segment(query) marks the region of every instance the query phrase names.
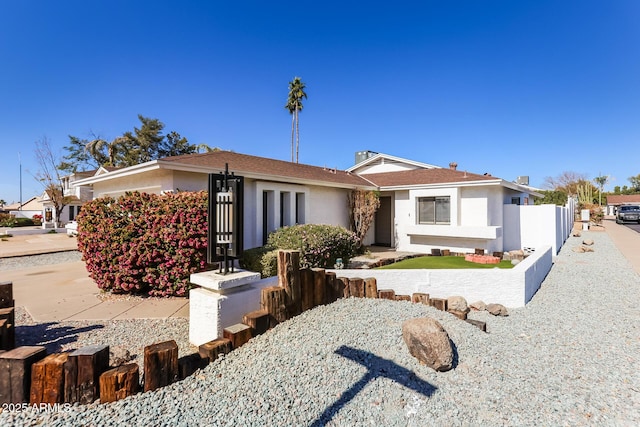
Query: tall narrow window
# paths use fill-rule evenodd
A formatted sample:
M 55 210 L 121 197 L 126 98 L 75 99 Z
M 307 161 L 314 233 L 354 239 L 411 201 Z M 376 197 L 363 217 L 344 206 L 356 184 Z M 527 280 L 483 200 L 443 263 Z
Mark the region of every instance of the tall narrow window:
M 305 193 L 296 193 L 295 210 L 295 224 L 305 224 L 306 219 L 305 216 Z
M 417 212 L 418 224 L 450 224 L 450 196 L 439 196 L 437 197 L 423 197 L 417 199 Z

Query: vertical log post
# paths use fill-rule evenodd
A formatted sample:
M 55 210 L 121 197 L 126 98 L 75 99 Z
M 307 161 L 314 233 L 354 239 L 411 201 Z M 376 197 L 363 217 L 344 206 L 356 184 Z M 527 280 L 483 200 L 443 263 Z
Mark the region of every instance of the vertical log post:
M 240 323 L 232 325 L 223 329 L 223 337 L 229 339 L 231 342 L 233 349 L 236 349 L 248 342 L 252 337 L 251 327 L 245 324 Z
M 199 354 L 203 359 L 207 359 L 209 364 L 215 360 L 221 355 L 230 353 L 232 350 L 232 345 L 230 340 L 225 338 L 219 338 L 204 344 L 200 345 L 198 350 Z
M 7 281 L 5 282 L 0 282 L 0 308 L 14 307 L 13 292 L 13 286 L 12 282 Z
M 96 345 L 81 348 L 70 353 L 65 369 L 65 402 L 71 403 L 90 404 L 99 398 L 99 379 L 101 374 L 109 369 L 109 346 L 105 345 Z
M 285 289 L 287 314 L 289 318 L 300 314 L 302 305 L 299 262 L 300 258 L 300 251 L 280 250 L 278 252 L 277 269 L 279 285 Z
M 29 400 L 31 405 L 38 405 L 42 403 L 52 404 L 64 402 L 64 393 L 65 365 L 68 359 L 69 353 L 52 354 L 37 362 L 32 365 L 31 376 L 30 398 Z
M 395 291 L 392 289 L 382 289 L 378 291 L 378 297 L 381 299 L 395 300 Z
M 19 403 L 28 403 L 29 399 L 31 383 L 31 369 L 33 364 L 46 356 L 46 348 L 42 346 L 23 346 L 0 354 L 0 404 Z
M 114 402 L 135 394 L 139 391 L 139 366 L 135 363 L 129 363 L 107 371 L 100 375 L 100 403 Z
M 201 357 L 199 353 L 194 353 L 181 357 L 178 360 L 179 378 L 182 380 L 193 374 L 196 370 L 205 368 L 208 363 L 208 360 Z
M 335 284 L 336 278 L 336 274 L 333 272 L 325 272 L 325 290 L 326 296 L 325 300 L 327 304 L 333 303 L 337 300 L 338 296 L 336 292 L 336 288 Z
M 349 279 L 345 277 L 339 277 L 335 280 L 341 284 L 337 286 L 342 287 L 343 293 L 343 298 L 348 298 L 351 296 L 350 291 L 349 283 Z
M 421 303 L 426 305 L 430 305 L 430 298 L 429 294 L 425 293 L 413 293 L 412 296 L 412 302 L 417 303 Z
M 364 298 L 365 296 L 364 280 L 361 278 L 354 277 L 349 279 L 350 295 L 354 297 L 360 298 Z
M 312 271 L 313 271 L 314 295 L 314 306 L 323 305 L 326 303 L 326 295 L 325 274 L 325 270 L 320 268 L 313 268 Z
M 269 313 L 270 327 L 274 327 L 279 323 L 287 320 L 287 312 L 285 303 L 286 297 L 284 288 L 277 286 L 263 288 L 261 291 L 261 309 L 265 310 Z
M 258 310 L 247 313 L 243 317 L 242 323 L 248 325 L 251 329 L 252 337 L 265 333 L 269 328 L 269 313 L 265 310 Z
M 144 392 L 151 391 L 170 384 L 177 380 L 178 376 L 178 346 L 174 340 L 170 340 L 164 342 L 153 344 L 144 348 Z
M 309 268 L 305 268 L 300 270 L 301 280 L 301 311 L 305 311 L 310 309 L 314 307 L 314 291 L 313 272 Z
M 365 290 L 365 297 L 368 298 L 378 298 L 377 282 L 375 278 L 371 277 L 369 278 L 365 278 L 364 282 Z

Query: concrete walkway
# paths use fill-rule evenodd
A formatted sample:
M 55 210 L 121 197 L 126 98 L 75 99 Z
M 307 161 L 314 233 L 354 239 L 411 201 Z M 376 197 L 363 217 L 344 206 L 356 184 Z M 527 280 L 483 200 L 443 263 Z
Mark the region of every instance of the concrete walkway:
M 0 271 L 0 282 L 9 281 L 13 282 L 15 306 L 23 306 L 36 322 L 42 322 L 70 320 L 99 320 L 149 318 L 189 318 L 189 301 L 185 298 L 148 298 L 129 296 L 113 296 L 106 294 L 100 297 L 101 292 L 86 271 L 84 262 L 78 262 L 37 266 L 16 270 Z M 14 236 L 4 241 L 0 240 L 0 258 L 73 250 L 77 249 L 76 239 L 63 234 L 44 234 L 33 236 Z
M 606 217 L 602 224 L 605 230 L 615 245 L 630 262 L 635 272 L 640 275 L 640 233 L 637 232 L 626 226 L 616 223 L 614 217 Z

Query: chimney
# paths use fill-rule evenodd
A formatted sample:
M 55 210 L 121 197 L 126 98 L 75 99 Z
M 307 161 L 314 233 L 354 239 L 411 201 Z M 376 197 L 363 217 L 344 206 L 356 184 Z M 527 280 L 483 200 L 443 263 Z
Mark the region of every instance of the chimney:
M 457 170 L 457 166 L 458 166 L 456 162 L 453 162 L 449 163 L 449 168 L 452 170 Z

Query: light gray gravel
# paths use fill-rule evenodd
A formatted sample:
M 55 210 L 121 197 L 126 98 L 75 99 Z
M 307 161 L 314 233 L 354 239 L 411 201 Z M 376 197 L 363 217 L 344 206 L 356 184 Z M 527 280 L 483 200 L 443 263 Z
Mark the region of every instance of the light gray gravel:
M 282 324 L 187 379 L 155 392 L 145 393 L 111 404 L 94 404 L 53 412 L 0 413 L 0 425 L 178 425 L 269 426 L 329 425 L 416 426 L 442 425 L 485 426 L 638 425 L 640 421 L 640 374 L 637 366 L 640 353 L 640 279 L 605 233 L 585 232 L 582 238 L 570 238 L 534 299 L 525 308 L 511 309 L 509 318 L 490 317 L 486 312 L 474 312 L 471 317 L 488 322 L 488 334 L 447 314 L 422 305 L 384 300 L 349 299 L 314 309 Z M 401 322 L 419 316 L 430 316 L 442 322 L 458 352 L 455 369 L 438 374 L 411 358 L 401 338 Z M 151 325 L 146 321 L 135 321 L 124 326 L 105 323 L 103 328 L 85 332 L 76 330 L 76 345 L 113 341 L 113 335 L 132 346 L 155 341 L 161 328 L 165 334 L 187 335 L 186 325 L 169 322 Z M 578 254 L 570 250 L 586 237 L 595 240 L 595 252 Z M 54 324 L 53 328 L 78 325 Z
M 46 254 L 17 257 L 0 258 L 0 271 L 7 270 L 15 270 L 28 267 L 47 265 L 79 261 L 83 258 L 79 251 L 75 250 L 73 251 L 66 251 L 50 253 Z

